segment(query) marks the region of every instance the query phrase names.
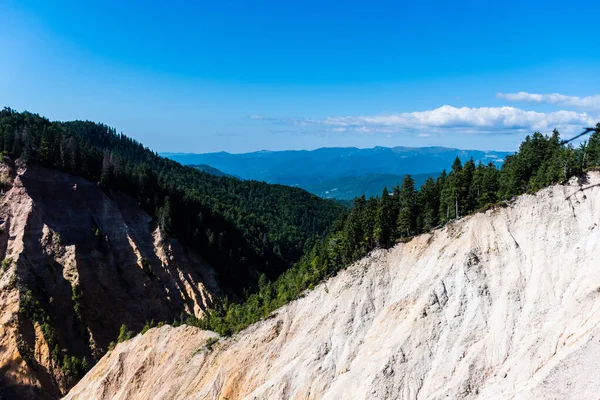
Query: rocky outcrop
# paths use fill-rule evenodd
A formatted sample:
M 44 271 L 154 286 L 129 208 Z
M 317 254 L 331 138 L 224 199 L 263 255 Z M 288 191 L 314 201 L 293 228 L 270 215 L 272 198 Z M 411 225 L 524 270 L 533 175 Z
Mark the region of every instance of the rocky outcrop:
M 163 239 L 149 215 L 140 209 L 135 200 L 118 192 L 104 190 L 95 183 L 57 171 L 38 167 L 23 168 L 5 163 L 0 166 L 0 251 L 3 259 L 0 269 L 0 398 L 7 397 L 57 398 L 66 393 L 86 364 L 91 365 L 105 353 L 110 342 L 115 340 L 122 324 L 137 332 L 149 321 L 172 321 L 184 314 L 201 315 L 219 293 L 215 271 L 198 255 L 173 239 Z
M 155 329 L 121 344 L 103 358 L 70 392 L 66 399 L 346 399 L 547 398 L 598 398 L 600 382 L 597 378 L 600 356 L 600 174 L 592 173 L 589 182 L 547 188 L 534 195 L 523 195 L 506 208 L 497 208 L 468 217 L 394 248 L 375 252 L 257 324 L 232 337 L 215 341 L 216 334 L 189 327 Z

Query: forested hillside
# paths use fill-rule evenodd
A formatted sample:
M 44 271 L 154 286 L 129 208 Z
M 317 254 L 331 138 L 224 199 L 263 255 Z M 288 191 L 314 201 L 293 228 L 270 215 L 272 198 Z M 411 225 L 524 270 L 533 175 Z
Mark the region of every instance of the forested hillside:
M 227 176 L 232 177 L 234 176 L 225 173 L 217 169 L 205 164 L 202 164 L 198 165 L 191 165 L 189 166 L 195 168 L 200 171 L 216 176 Z
M 36 163 L 61 170 L 99 182 L 102 187 L 118 189 L 134 197 L 143 209 L 154 216 L 163 234 L 175 236 L 198 251 L 218 270 L 222 287 L 239 296 L 245 288 L 255 286 L 260 272 L 273 279 L 300 259 L 303 253 L 314 245 L 316 237 L 327 233 L 332 223 L 343 212 L 343 207 L 332 201 L 323 200 L 300 189 L 232 178 L 215 176 L 161 157 L 134 140 L 105 125 L 87 121 L 53 122 L 36 114 L 5 109 L 0 112 L 0 150 L 3 154 L 19 158 L 26 163 Z
M 335 229 L 323 240 L 317 243 L 301 262 L 272 283 L 263 278 L 260 283 L 260 292 L 251 296 L 244 304 L 224 303 L 200 321 L 189 321 L 201 327 L 225 334 L 239 331 L 251 323 L 267 315 L 276 308 L 300 296 L 304 290 L 313 286 L 378 247 L 387 247 L 421 233 L 426 232 L 458 218 L 492 206 L 501 206 L 516 195 L 534 192 L 546 186 L 561 182 L 590 168 L 600 165 L 600 123 L 592 136 L 577 149 L 563 143 L 557 130 L 550 137 L 537 133 L 527 137 L 515 155 L 507 157 L 500 170 L 492 163 L 485 165 L 469 160 L 463 164 L 458 157 L 454 162 L 449 172 L 444 171 L 436 180 L 430 178 L 417 190 L 413 179 L 408 175 L 401 184 L 390 191 L 384 189 L 380 197 L 367 199 L 363 196 L 355 200 L 353 208 L 336 222 Z
M 466 215 L 493 205 L 499 205 L 516 195 L 537 190 L 545 186 L 562 181 L 600 163 L 600 124 L 589 140 L 577 149 L 563 143 L 557 130 L 550 137 L 537 133 L 526 138 L 515 155 L 507 157 L 499 170 L 494 162 L 478 163 L 471 159 L 463 163 L 458 156 L 448 172 L 443 171 L 437 179 L 428 178 L 418 191 L 412 176 L 406 176 L 401 185 L 383 191 L 380 197 L 356 199 L 349 212 L 335 202 L 323 200 L 300 189 L 211 175 L 159 156 L 135 141 L 102 124 L 80 121 L 60 123 L 27 112 L 19 113 L 7 108 L 0 112 L 0 150 L 27 163 L 38 163 L 98 181 L 100 186 L 118 189 L 134 197 L 147 212 L 152 215 L 163 233 L 173 235 L 200 252 L 217 270 L 224 287 L 239 295 L 254 283 L 258 283 L 258 293 L 250 295 L 241 304 L 224 300 L 201 321 L 191 318 L 188 322 L 225 334 L 237 331 L 298 296 L 307 289 L 378 247 L 387 247 Z
M 304 189 L 321 197 L 342 200 L 352 200 L 364 194 L 366 198 L 380 195 L 383 187 L 394 187 L 402 181 L 404 177 L 403 175 L 384 174 L 367 174 L 367 175 L 343 177 L 320 182 L 316 181 L 311 184 L 303 185 Z M 430 177 L 436 178 L 439 174 L 439 170 L 437 173 L 417 174 L 410 174 L 415 181 L 415 185 L 418 189 Z

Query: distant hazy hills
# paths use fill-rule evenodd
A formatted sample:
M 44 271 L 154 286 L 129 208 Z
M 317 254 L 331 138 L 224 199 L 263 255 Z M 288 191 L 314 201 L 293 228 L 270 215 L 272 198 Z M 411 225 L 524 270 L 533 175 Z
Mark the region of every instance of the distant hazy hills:
M 476 161 L 502 163 L 508 152 L 464 150 L 440 147 L 396 147 L 392 148 L 380 147 L 362 149 L 352 148 L 324 148 L 308 151 L 263 151 L 239 154 L 232 154 L 225 152 L 200 154 L 182 153 L 162 153 L 162 155 L 186 165 L 193 165 L 212 174 L 211 167 L 219 173 L 268 182 L 301 187 L 320 196 L 341 199 L 351 199 L 364 193 L 368 196 L 379 194 L 384 186 L 392 187 L 408 173 L 413 175 L 419 186 L 428 176 L 436 176 L 444 169 L 448 170 L 457 155 L 463 162 L 472 157 Z
M 189 165 L 199 170 L 215 176 L 238 177 L 237 176 L 231 175 L 223 172 L 218 169 L 206 164 L 202 164 L 198 165 Z
M 384 174 L 368 174 L 366 175 L 341 177 L 320 182 L 316 181 L 311 184 L 306 184 L 302 187 L 308 191 L 321 197 L 342 200 L 351 200 L 364 193 L 368 197 L 380 195 L 384 187 L 391 188 L 402 182 L 404 175 Z M 220 170 L 205 164 L 190 166 L 215 176 L 237 177 L 237 176 L 224 173 Z M 435 178 L 440 174 L 436 172 L 437 173 L 419 174 L 412 175 L 418 189 L 429 177 Z
M 350 200 L 364 194 L 369 197 L 380 195 L 384 187 L 391 188 L 402 182 L 404 175 L 384 174 L 368 174 L 366 175 L 358 176 L 342 177 L 312 184 L 307 184 L 302 187 L 308 191 L 324 198 L 329 198 L 343 200 Z M 436 172 L 427 174 L 416 174 L 412 175 L 418 189 L 429 177 L 435 178 L 440 174 Z

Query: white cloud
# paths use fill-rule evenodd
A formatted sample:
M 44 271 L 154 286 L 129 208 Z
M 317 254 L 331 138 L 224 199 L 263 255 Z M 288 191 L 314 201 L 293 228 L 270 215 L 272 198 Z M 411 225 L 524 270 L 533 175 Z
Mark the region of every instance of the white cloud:
M 502 99 L 513 101 L 523 101 L 533 103 L 540 103 L 549 104 L 593 110 L 600 110 L 600 95 L 589 96 L 585 97 L 569 96 L 556 93 L 544 94 L 540 94 L 524 92 L 519 92 L 517 93 L 497 93 L 496 97 Z
M 347 116 L 329 117 L 322 120 L 312 120 L 312 124 L 330 127 L 340 127 L 351 128 L 359 132 L 396 132 L 405 130 L 426 132 L 446 130 L 457 130 L 467 133 L 475 133 L 525 131 L 530 132 L 537 131 L 548 132 L 555 128 L 568 134 L 587 126 L 594 124 L 595 120 L 587 114 L 564 110 L 546 113 L 534 111 L 528 111 L 512 107 L 487 107 L 473 108 L 463 107 L 459 108 L 447 105 L 432 110 L 385 115 L 371 116 Z M 303 120 L 304 125 L 310 120 Z

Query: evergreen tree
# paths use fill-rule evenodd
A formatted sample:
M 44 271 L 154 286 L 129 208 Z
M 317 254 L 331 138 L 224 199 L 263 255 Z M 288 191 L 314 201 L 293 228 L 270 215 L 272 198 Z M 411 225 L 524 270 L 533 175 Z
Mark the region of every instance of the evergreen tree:
M 404 178 L 400 190 L 400 210 L 397 223 L 397 229 L 400 237 L 408 237 L 417 233 L 418 200 L 418 194 L 415 188 L 415 183 L 411 176 L 407 174 Z
M 584 168 L 594 167 L 600 165 L 600 122 L 596 126 L 596 131 L 590 136 L 589 140 L 584 148 L 585 152 L 582 157 L 584 164 Z
M 163 207 L 159 210 L 159 227 L 164 241 L 172 232 L 172 224 L 171 209 L 170 200 L 168 196 L 165 199 Z
M 357 258 L 357 254 L 362 254 L 363 250 L 365 247 L 365 226 L 363 223 L 363 215 L 366 209 L 367 203 L 365 196 L 364 195 L 354 200 L 354 205 L 346 220 L 345 231 L 346 229 L 347 247 L 347 255 L 346 259 L 350 261 Z
M 395 222 L 394 215 L 394 200 L 385 187 L 384 187 L 377 212 L 377 217 L 375 231 L 375 235 L 378 246 L 388 246 L 391 242 Z
M 109 186 L 113 184 L 114 180 L 114 176 L 112 163 L 111 156 L 110 152 L 105 151 L 103 156 L 101 174 L 100 180 L 101 184 L 105 186 Z
M 117 339 L 117 343 L 120 343 L 130 339 L 132 334 L 131 331 L 130 332 L 125 324 L 122 324 L 119 330 L 119 334 Z
M 376 234 L 376 227 L 378 219 L 379 205 L 379 201 L 376 197 L 372 197 L 367 200 L 366 208 L 362 219 L 364 228 L 365 236 L 365 240 L 367 248 L 371 249 L 375 247 L 377 243 Z
M 478 207 L 482 207 L 486 206 L 490 204 L 494 204 L 498 199 L 498 193 L 500 186 L 500 171 L 498 170 L 493 162 L 489 162 L 487 166 L 484 169 L 482 173 L 483 174 L 480 194 L 478 196 Z
M 40 143 L 39 154 L 39 158 L 41 163 L 47 165 L 51 165 L 52 161 L 52 151 L 50 142 L 45 128 L 44 129 Z
M 450 173 L 445 177 L 440 197 L 440 220 L 444 223 L 456 218 L 460 218 L 459 209 L 459 202 L 464 201 L 459 198 L 464 192 L 462 174 L 462 165 L 460 160 L 457 156 L 453 164 Z
M 419 202 L 420 214 L 422 218 L 422 230 L 429 231 L 438 225 L 439 221 L 440 197 L 440 185 L 431 178 L 428 178 L 419 190 Z
M 473 185 L 473 181 L 476 170 L 474 161 L 471 157 L 464 165 L 460 175 L 459 202 L 459 215 L 466 215 L 470 213 L 475 209 L 477 201 L 477 190 Z

